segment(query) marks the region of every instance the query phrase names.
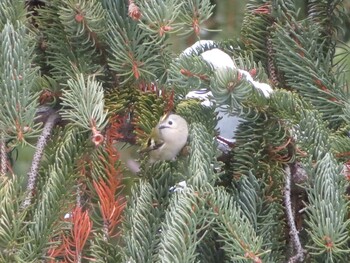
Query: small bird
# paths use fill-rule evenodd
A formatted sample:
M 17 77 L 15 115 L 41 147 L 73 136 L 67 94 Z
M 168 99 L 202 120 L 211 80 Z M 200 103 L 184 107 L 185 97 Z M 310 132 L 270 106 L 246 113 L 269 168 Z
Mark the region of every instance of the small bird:
M 150 157 L 149 163 L 153 163 L 162 160 L 174 160 L 178 154 L 185 145 L 187 141 L 188 135 L 188 125 L 185 119 L 178 115 L 170 113 L 167 113 L 161 118 L 159 122 L 153 130 L 150 137 L 147 141 L 147 143 L 144 148 L 140 151 L 141 153 L 148 152 Z

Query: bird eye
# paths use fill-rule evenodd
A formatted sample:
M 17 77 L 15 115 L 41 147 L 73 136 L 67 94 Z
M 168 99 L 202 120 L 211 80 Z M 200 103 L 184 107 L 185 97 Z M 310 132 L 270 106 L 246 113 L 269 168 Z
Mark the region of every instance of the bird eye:
M 174 123 L 172 121 L 168 121 L 168 124 L 171 125 Z

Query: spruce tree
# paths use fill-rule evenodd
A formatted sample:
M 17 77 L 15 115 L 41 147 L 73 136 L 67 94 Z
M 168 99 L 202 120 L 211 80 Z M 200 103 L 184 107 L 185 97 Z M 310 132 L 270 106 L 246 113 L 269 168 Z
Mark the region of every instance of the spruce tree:
M 178 36 L 193 35 L 200 40 L 203 24 L 213 14 L 214 4 L 209 0 L 26 0 L 0 0 L 0 165 L 0 262 L 209 262 L 350 262 L 348 194 L 350 140 L 349 136 L 350 110 L 346 60 L 337 59 L 336 51 L 339 46 L 348 54 L 350 49 L 341 41 L 347 38 L 348 0 L 311 0 L 304 2 L 293 0 L 248 0 L 239 37 L 220 41 L 202 41 L 180 53 L 174 52 L 172 41 Z M 188 143 L 176 159 L 149 163 L 147 155 L 137 155 L 139 147 L 146 143 L 152 129 L 163 115 L 169 112 L 175 112 L 185 118 L 189 126 Z M 25 147 L 34 149 L 28 172 L 16 170 L 17 156 L 23 155 Z M 232 128 L 232 135 L 227 139 L 218 127 Z M 190 92 L 200 95 L 205 94 L 205 99 L 189 97 Z M 238 119 L 240 124 L 233 131 L 233 121 Z

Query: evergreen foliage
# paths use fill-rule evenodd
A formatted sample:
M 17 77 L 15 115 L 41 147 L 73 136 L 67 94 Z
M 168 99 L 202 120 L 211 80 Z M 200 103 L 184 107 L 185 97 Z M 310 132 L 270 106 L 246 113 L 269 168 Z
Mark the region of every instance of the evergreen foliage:
M 37 100 L 39 94 L 33 91 L 35 86 L 35 82 L 38 77 L 38 68 L 32 66 L 35 55 L 33 51 L 33 37 L 18 20 L 15 25 L 9 23 L 5 24 L 0 36 L 1 46 L 0 64 L 1 72 L 1 88 L 3 91 L 0 101 L 3 106 L 0 115 L 0 124 L 2 133 L 6 133 L 6 138 L 17 138 L 18 142 L 35 135 L 38 131 L 38 125 L 34 125 L 35 111 L 38 104 Z
M 0 113 L 0 262 L 216 262 L 350 262 L 349 201 L 350 103 L 344 71 L 349 68 L 345 61 L 335 62 L 335 51 L 343 35 L 347 0 L 308 1 L 300 6 L 300 0 L 247 0 L 240 38 L 221 41 L 206 41 L 180 54 L 173 53 L 170 35 L 200 37 L 204 30 L 203 24 L 213 14 L 214 6 L 210 0 L 66 0 L 16 1 L 0 0 L 0 102 L 2 106 Z M 150 163 L 145 156 L 130 152 L 148 142 L 148 137 L 162 115 L 171 111 L 185 118 L 189 127 L 188 143 L 175 159 Z M 18 150 L 20 155 L 23 146 L 35 148 L 27 175 L 14 168 L 18 162 L 11 153 Z M 218 116 L 223 113 L 241 118 L 233 138 L 224 138 L 219 127 L 232 127 Z M 206 94 L 207 99 L 189 98 L 188 93 Z M 209 59 L 208 54 L 221 55 Z

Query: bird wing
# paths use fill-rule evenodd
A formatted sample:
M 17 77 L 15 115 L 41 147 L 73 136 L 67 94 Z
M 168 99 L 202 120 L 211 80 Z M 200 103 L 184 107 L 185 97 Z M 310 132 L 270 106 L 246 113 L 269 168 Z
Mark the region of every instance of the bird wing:
M 141 149 L 140 152 L 140 153 L 144 153 L 149 152 L 153 150 L 155 150 L 159 148 L 163 145 L 164 145 L 164 142 L 162 141 L 155 142 L 157 141 L 155 141 L 151 138 L 150 137 L 147 141 L 147 142 L 146 146 Z

